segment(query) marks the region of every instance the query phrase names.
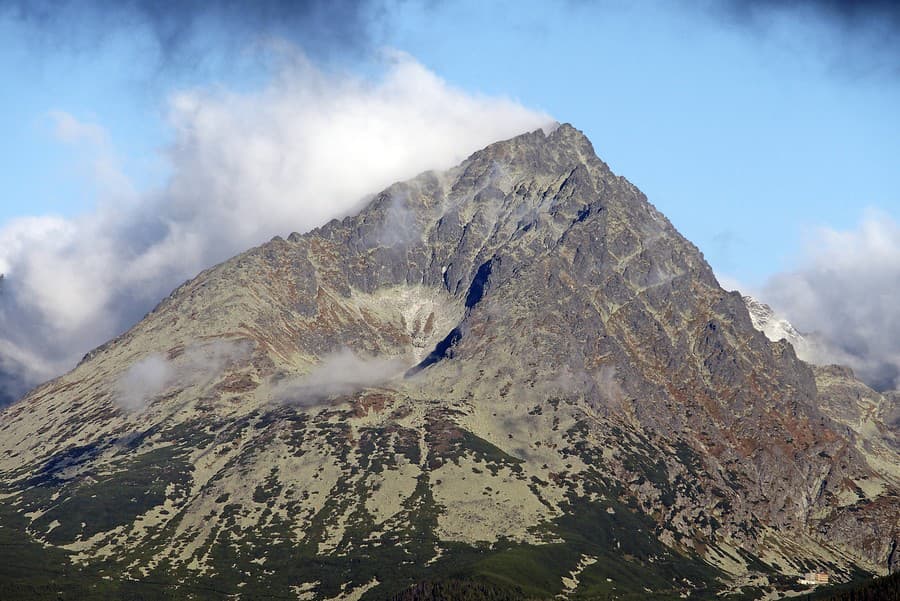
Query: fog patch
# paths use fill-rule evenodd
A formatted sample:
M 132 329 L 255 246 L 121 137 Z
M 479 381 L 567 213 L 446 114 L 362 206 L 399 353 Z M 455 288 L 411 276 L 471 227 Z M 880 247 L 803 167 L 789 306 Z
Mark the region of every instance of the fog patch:
M 583 370 L 574 370 L 565 364 L 559 370 L 554 377 L 537 383 L 535 387 L 538 393 L 542 397 L 560 397 L 587 396 L 594 387 L 594 381 L 587 372 Z
M 337 397 L 349 395 L 370 387 L 382 385 L 392 379 L 403 374 L 408 365 L 399 357 L 363 357 L 356 355 L 351 349 L 343 349 L 338 352 L 327 356 L 309 372 L 302 376 L 279 381 L 272 387 L 272 399 L 276 402 L 302 406 L 314 406 Z
M 601 399 L 614 406 L 619 406 L 624 402 L 626 395 L 617 377 L 617 371 L 615 366 L 606 364 L 600 367 L 595 373 L 593 378 Z
M 144 358 L 131 365 L 117 382 L 117 392 L 115 399 L 120 408 L 130 412 L 135 412 L 145 408 L 149 401 L 160 395 L 173 383 L 175 376 L 175 370 L 165 356 L 159 353 L 155 353 Z
M 133 363 L 118 379 L 115 386 L 114 401 L 119 408 L 130 413 L 143 411 L 155 400 L 173 391 L 177 388 L 184 389 L 197 386 L 203 387 L 207 386 L 220 376 L 225 369 L 248 357 L 252 349 L 252 343 L 248 341 L 213 341 L 194 344 L 182 350 L 178 349 L 172 351 L 167 355 L 160 353 L 150 354 Z
M 554 377 L 538 382 L 534 387 L 538 399 L 556 398 L 581 399 L 595 411 L 608 416 L 624 409 L 627 396 L 619 381 L 616 367 L 611 364 L 605 364 L 596 369 L 588 370 L 575 368 L 565 365 L 560 368 Z

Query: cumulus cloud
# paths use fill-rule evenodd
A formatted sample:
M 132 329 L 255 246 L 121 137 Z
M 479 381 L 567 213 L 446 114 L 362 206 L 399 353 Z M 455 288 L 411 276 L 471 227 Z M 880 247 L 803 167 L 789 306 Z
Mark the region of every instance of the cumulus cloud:
M 875 388 L 883 390 L 900 388 L 900 292 L 900 225 L 886 214 L 870 211 L 855 229 L 844 231 L 822 228 L 813 236 L 801 267 L 793 271 L 776 275 L 762 288 L 761 297 L 805 334 L 806 342 L 799 351 L 802 357 L 814 363 L 838 363 L 852 367 L 859 377 Z
M 118 378 L 115 388 L 114 402 L 122 409 L 129 412 L 137 412 L 146 408 L 152 401 L 177 387 L 182 389 L 194 386 L 205 386 L 212 382 L 227 366 L 247 356 L 251 350 L 251 342 L 219 340 L 190 345 L 181 352 L 168 356 L 158 353 L 148 355 L 135 362 Z
M 173 141 L 165 152 L 172 174 L 159 190 L 139 194 L 110 172 L 112 143 L 101 127 L 60 112 L 54 114 L 62 138 L 86 144 L 104 166 L 94 171 L 99 200 L 94 211 L 76 218 L 39 217 L 11 222 L 0 228 L 0 266 L 6 277 L 0 295 L 0 370 L 30 386 L 72 367 L 82 354 L 133 324 L 174 287 L 201 270 L 277 234 L 304 231 L 359 209 L 362 197 L 425 170 L 447 168 L 488 143 L 546 125 L 552 119 L 504 98 L 475 96 L 452 87 L 406 54 L 389 53 L 380 76 L 362 77 L 320 69 L 291 46 L 279 48 L 277 75 L 259 90 L 237 92 L 219 88 L 188 89 L 172 95 L 168 111 Z
M 399 357 L 381 357 L 367 358 L 358 356 L 348 349 L 344 349 L 336 353 L 324 357 L 320 363 L 304 376 L 279 381 L 273 386 L 272 397 L 274 401 L 304 406 L 312 406 L 332 398 L 351 394 L 369 387 L 381 385 L 393 378 L 403 374 L 408 365 Z

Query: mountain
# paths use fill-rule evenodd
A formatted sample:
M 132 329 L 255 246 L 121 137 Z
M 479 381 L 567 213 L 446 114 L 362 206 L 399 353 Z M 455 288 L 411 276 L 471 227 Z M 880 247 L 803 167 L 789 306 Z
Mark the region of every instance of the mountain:
M 851 368 L 838 365 L 811 365 L 817 384 L 819 409 L 831 419 L 853 431 L 857 445 L 861 445 L 870 462 L 881 460 L 889 465 L 896 462 L 897 452 L 900 452 L 900 406 L 897 392 L 879 393 L 857 379 Z M 765 334 L 771 341 L 786 340 L 795 348 L 800 356 L 814 358 L 821 354 L 815 351 L 816 337 L 802 334 L 795 329 L 791 323 L 779 315 L 769 306 L 750 296 L 743 296 L 754 327 Z
M 785 339 L 796 349 L 807 344 L 805 336 L 798 332 L 790 322 L 775 312 L 770 305 L 766 304 L 751 296 L 742 296 L 754 327 L 765 334 L 767 338 L 773 341 Z
M 754 328 L 741 295 L 723 291 L 702 256 L 632 184 L 609 171 L 580 131 L 564 124 L 551 133 L 537 131 L 488 146 L 448 172 L 429 172 L 379 193 L 359 214 L 253 248 L 182 285 L 131 330 L 88 354 L 72 372 L 42 386 L 0 414 L 0 587 L 1 598 L 386 599 L 630 599 L 711 598 L 730 591 L 738 598 L 757 598 L 794 588 L 797 575 L 816 568 L 842 581 L 895 570 L 900 526 L 900 455 L 878 410 L 845 418 L 838 408 L 871 393 L 846 373 L 821 392 L 814 369 L 797 358 L 789 342 L 772 342 Z

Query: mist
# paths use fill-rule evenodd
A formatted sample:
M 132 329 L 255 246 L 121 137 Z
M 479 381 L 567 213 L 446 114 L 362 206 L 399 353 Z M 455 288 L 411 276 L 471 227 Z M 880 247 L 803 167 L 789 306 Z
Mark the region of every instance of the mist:
M 218 340 L 192 344 L 173 356 L 167 356 L 160 353 L 152 353 L 131 364 L 125 372 L 117 379 L 113 399 L 118 407 L 128 413 L 137 413 L 146 409 L 153 401 L 170 392 L 196 386 L 206 386 L 213 382 L 228 366 L 247 357 L 252 349 L 252 343 L 248 341 Z
M 315 406 L 333 398 L 353 394 L 366 388 L 381 385 L 396 377 L 401 376 L 409 366 L 400 357 L 360 357 L 347 348 L 327 356 L 307 374 L 296 378 L 290 378 L 279 381 L 272 388 L 272 399 L 277 402 L 301 406 Z

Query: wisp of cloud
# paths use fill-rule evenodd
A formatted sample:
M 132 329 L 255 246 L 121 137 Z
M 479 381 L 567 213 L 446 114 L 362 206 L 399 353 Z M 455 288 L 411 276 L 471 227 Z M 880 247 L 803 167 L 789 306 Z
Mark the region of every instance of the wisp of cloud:
M 162 354 L 155 353 L 145 357 L 131 365 L 121 377 L 117 383 L 117 389 L 115 397 L 117 404 L 123 409 L 130 412 L 134 412 L 144 408 L 151 399 L 158 396 L 169 387 L 175 376 L 175 370 Z
M 402 375 L 408 366 L 400 357 L 376 357 L 372 358 L 360 357 L 347 348 L 327 356 L 308 373 L 300 377 L 281 380 L 272 387 L 272 395 L 273 401 L 302 406 L 313 406 L 333 398 L 352 394 L 368 387 L 381 385 L 395 377 Z
M 190 345 L 175 357 L 169 358 L 160 353 L 152 353 L 133 363 L 117 380 L 113 399 L 117 406 L 129 413 L 136 413 L 144 410 L 155 400 L 177 386 L 182 389 L 194 386 L 207 386 L 221 374 L 224 369 L 235 362 L 247 357 L 252 349 L 252 342 L 238 340 L 214 340 Z

